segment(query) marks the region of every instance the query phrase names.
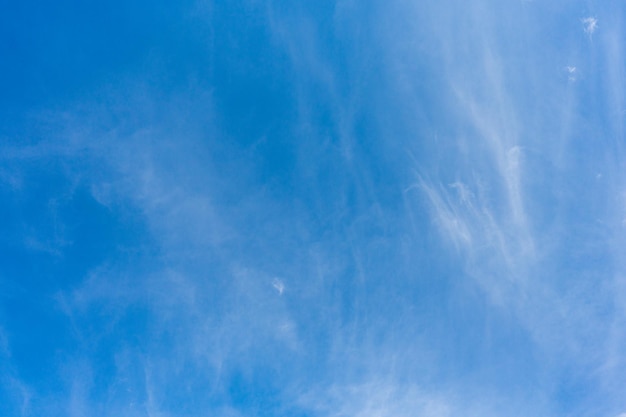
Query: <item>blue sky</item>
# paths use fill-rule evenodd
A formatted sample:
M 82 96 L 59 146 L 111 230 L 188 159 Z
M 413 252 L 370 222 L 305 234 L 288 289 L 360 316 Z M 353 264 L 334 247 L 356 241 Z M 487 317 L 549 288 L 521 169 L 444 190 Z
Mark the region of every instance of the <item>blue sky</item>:
M 0 414 L 4 416 L 289 417 L 626 416 L 626 141 L 625 5 L 621 1 L 459 0 L 425 1 L 260 1 L 42 2 L 5 3 L 0 19 L 0 348 Z

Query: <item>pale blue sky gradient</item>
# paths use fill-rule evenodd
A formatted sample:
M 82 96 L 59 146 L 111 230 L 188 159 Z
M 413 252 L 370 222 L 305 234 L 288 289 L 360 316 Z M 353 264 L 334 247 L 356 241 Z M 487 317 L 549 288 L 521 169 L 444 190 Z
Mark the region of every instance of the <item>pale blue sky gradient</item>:
M 0 19 L 0 242 L 0 416 L 293 417 L 584 417 L 626 416 L 626 58 L 624 50 L 626 7 L 622 1 L 459 0 L 431 1 L 208 1 L 87 3 L 67 0 L 51 3 L 32 1 L 5 4 Z

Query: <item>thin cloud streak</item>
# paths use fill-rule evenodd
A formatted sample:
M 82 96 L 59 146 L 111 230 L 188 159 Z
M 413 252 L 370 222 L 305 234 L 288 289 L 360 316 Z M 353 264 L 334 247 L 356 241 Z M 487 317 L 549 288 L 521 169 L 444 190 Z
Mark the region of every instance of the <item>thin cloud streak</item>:
M 577 203 L 560 190 L 570 187 L 568 175 L 585 175 L 573 169 L 574 148 L 577 144 L 580 127 L 575 115 L 585 107 L 578 95 L 557 85 L 542 72 L 543 79 L 519 79 L 521 74 L 511 67 L 512 54 L 525 52 L 515 50 L 515 37 L 529 34 L 491 31 L 496 27 L 505 32 L 508 20 L 492 21 L 493 14 L 479 12 L 490 2 L 483 2 L 467 12 L 474 30 L 455 33 L 438 31 L 443 51 L 447 51 L 446 67 L 452 80 L 449 129 L 438 139 L 447 141 L 451 155 L 430 155 L 435 158 L 462 161 L 437 175 L 416 163 L 417 178 L 409 190 L 420 190 L 429 207 L 432 221 L 444 239 L 450 243 L 465 270 L 495 303 L 505 310 L 513 311 L 545 356 L 547 366 L 564 366 L 567 361 L 557 358 L 560 353 L 594 375 L 603 361 L 602 356 L 594 354 L 603 345 L 608 329 L 601 312 L 612 302 L 606 288 L 610 283 L 602 268 L 590 274 L 572 271 L 571 285 L 562 292 L 560 283 L 544 271 L 566 269 L 561 252 L 571 245 L 559 231 L 569 221 L 587 223 L 590 231 L 596 229 L 591 219 L 571 217 L 570 204 L 592 205 L 582 194 Z M 543 96 L 555 96 L 553 113 L 562 115 L 562 129 L 547 120 L 545 124 L 531 124 L 543 118 L 515 87 L 520 84 L 541 85 Z M 602 289 L 594 295 L 575 289 L 590 279 L 600 280 Z M 623 78 L 618 72 L 624 65 L 614 61 L 606 67 L 617 86 Z M 542 166 L 548 172 L 556 170 L 559 175 L 540 179 L 534 169 Z M 600 244 L 581 251 L 604 256 L 606 245 Z M 513 38 L 506 47 L 482 41 Z M 586 22 L 589 36 L 597 29 L 597 19 Z M 621 125 L 615 124 L 611 135 L 622 131 Z M 600 229 L 597 236 L 609 237 Z M 556 194 L 546 195 L 551 190 L 557 190 Z M 544 64 L 530 60 L 529 64 Z
M 597 30 L 598 26 L 598 22 L 596 18 L 594 17 L 587 17 L 582 19 L 581 20 L 581 21 L 584 27 L 584 32 L 590 36 Z
M 271 129 L 247 132 L 244 141 L 222 126 L 210 91 L 186 92 L 168 99 L 144 86 L 110 93 L 116 108 L 66 111 L 53 139 L 25 149 L 11 149 L 12 161 L 41 165 L 62 159 L 69 200 L 82 189 L 98 209 L 132 221 L 138 242 L 115 246 L 114 254 L 98 260 L 79 280 L 66 284 L 55 292 L 56 305 L 70 324 L 75 350 L 67 354 L 61 390 L 56 401 L 29 390 L 31 414 L 49 408 L 69 414 L 172 416 L 206 414 L 228 417 L 266 414 L 329 417 L 475 416 L 588 415 L 594 401 L 606 404 L 598 413 L 615 416 L 625 408 L 618 395 L 626 312 L 622 298 L 626 266 L 622 262 L 624 203 L 624 189 L 621 149 L 599 177 L 584 152 L 609 152 L 605 142 L 579 148 L 604 119 L 589 108 L 594 89 L 585 81 L 608 73 L 605 89 L 624 82 L 618 33 L 604 23 L 593 47 L 603 48 L 609 71 L 585 66 L 585 76 L 569 83 L 563 73 L 571 58 L 563 52 L 549 62 L 532 53 L 540 44 L 557 51 L 561 46 L 542 38 L 538 28 L 550 27 L 555 15 L 537 17 L 534 1 L 510 10 L 494 1 L 434 5 L 394 2 L 359 6 L 344 1 L 321 18 L 308 9 L 246 3 L 246 11 L 268 25 L 276 54 L 290 63 L 286 77 L 296 113 L 280 143 Z M 566 409 L 570 378 L 592 393 Z M 622 122 L 611 119 L 612 148 L 620 150 Z M 270 142 L 288 156 L 277 162 L 262 150 Z M 605 107 L 623 108 L 622 93 L 614 92 Z M 597 189 L 589 195 L 581 191 L 592 182 Z M 133 108 L 149 108 L 148 114 L 135 115 Z M 9 183 L 20 185 L 18 169 Z M 355 50 L 370 44 L 369 55 Z M 267 166 L 284 163 L 275 173 Z M 578 17 L 571 24 L 581 34 Z M 538 24 L 526 28 L 523 18 Z

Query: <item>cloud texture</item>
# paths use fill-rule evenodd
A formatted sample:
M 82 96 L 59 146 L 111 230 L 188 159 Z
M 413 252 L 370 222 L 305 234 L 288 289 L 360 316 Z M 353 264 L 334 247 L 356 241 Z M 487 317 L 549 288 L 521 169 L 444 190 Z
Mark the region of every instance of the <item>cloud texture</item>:
M 2 223 L 0 283 L 0 413 L 9 416 L 43 415 L 388 417 L 503 416 L 622 416 L 626 403 L 622 395 L 626 334 L 626 178 L 624 174 L 625 65 L 622 41 L 624 8 L 620 3 L 494 1 L 394 2 L 213 2 L 151 3 L 139 8 L 114 2 L 98 10 L 66 4 L 36 13 L 14 6 L 4 19 L 13 47 L 3 47 L 15 63 L 3 73 L 6 96 L 0 103 L 0 187 Z

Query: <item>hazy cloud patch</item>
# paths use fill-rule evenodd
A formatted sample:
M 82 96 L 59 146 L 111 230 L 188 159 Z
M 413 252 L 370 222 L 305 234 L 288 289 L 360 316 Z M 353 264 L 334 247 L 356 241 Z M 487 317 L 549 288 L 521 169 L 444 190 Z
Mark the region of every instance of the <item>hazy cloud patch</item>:
M 582 18 L 581 21 L 583 25 L 584 32 L 590 36 L 597 30 L 598 26 L 598 20 L 594 17 L 589 16 L 591 17 Z

